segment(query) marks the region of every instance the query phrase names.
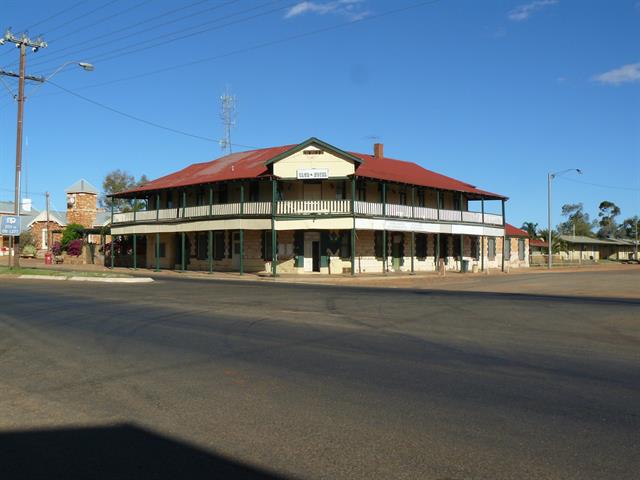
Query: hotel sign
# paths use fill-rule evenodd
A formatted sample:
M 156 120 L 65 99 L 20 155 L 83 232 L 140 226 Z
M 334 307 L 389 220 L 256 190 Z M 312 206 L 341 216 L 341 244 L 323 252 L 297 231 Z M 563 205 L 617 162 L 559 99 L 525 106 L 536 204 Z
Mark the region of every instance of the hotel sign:
M 325 179 L 329 178 L 329 170 L 326 168 L 307 168 L 303 169 L 297 169 L 297 179 Z

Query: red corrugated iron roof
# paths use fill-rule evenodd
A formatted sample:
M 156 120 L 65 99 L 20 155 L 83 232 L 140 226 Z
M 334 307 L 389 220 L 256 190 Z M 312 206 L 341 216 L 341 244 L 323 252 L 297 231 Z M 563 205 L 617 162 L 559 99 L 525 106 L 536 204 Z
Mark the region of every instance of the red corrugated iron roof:
M 269 174 L 268 161 L 292 148 L 297 145 L 286 145 L 231 154 L 212 161 L 194 164 L 176 172 L 151 181 L 137 188 L 115 194 L 125 196 L 134 193 L 203 184 L 221 181 L 258 178 Z M 475 186 L 426 169 L 412 162 L 398 160 L 385 157 L 379 159 L 371 155 L 352 152 L 347 152 L 363 161 L 356 171 L 356 176 L 441 189 L 465 192 L 488 198 L 506 199 L 506 197 L 476 188 Z
M 540 247 L 547 248 L 548 246 L 548 242 L 544 240 L 538 239 L 530 239 L 529 242 L 530 246 L 536 247 Z
M 509 237 L 529 237 L 528 233 L 524 230 L 518 228 L 510 224 L 506 223 L 505 226 L 505 235 Z

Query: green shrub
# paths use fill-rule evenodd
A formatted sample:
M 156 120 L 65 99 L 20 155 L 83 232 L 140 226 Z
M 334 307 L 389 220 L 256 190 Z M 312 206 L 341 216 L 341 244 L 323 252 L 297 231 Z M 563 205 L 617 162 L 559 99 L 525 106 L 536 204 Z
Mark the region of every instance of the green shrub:
M 31 244 L 26 244 L 22 249 L 22 254 L 25 256 L 35 256 L 37 251 L 37 250 L 35 246 Z
M 83 237 L 84 227 L 79 224 L 72 223 L 66 226 L 62 234 L 61 245 L 64 250 L 66 250 L 70 242 L 77 239 L 81 239 Z
M 36 239 L 32 232 L 29 230 L 22 232 L 19 237 L 19 242 L 22 247 L 29 245 L 34 246 L 36 245 Z

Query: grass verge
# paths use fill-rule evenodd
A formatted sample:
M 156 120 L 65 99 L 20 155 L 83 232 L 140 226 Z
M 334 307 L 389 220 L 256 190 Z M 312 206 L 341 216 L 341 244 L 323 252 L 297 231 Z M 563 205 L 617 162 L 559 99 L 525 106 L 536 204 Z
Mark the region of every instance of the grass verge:
M 130 278 L 130 275 L 107 272 L 73 271 L 52 270 L 40 268 L 21 267 L 16 269 L 3 266 L 0 266 L 0 276 L 5 275 L 40 275 L 44 276 L 81 277 L 126 278 Z

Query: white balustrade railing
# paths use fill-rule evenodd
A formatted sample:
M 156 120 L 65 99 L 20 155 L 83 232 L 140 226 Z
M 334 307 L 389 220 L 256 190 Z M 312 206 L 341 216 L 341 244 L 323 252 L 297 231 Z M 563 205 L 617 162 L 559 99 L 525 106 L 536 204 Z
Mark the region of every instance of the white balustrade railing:
M 461 212 L 458 210 L 448 210 L 440 209 L 440 220 L 449 221 L 462 221 L 461 216 Z
M 248 215 L 270 215 L 272 206 L 270 202 L 249 202 L 244 204 L 244 213 Z
M 502 215 L 493 214 L 487 213 L 484 214 L 484 219 L 485 223 L 497 225 L 502 225 L 503 223 L 503 219 Z
M 438 211 L 436 208 L 422 207 L 414 207 L 414 218 L 418 219 L 429 220 L 438 220 Z
M 133 221 L 133 212 L 126 212 L 122 213 L 115 213 L 113 216 L 113 222 L 116 223 L 130 222 Z
M 217 216 L 240 215 L 240 203 L 229 203 L 227 204 L 219 204 L 213 205 L 212 210 L 212 215 Z
M 208 216 L 209 214 L 209 205 L 202 205 L 198 206 L 184 207 L 184 214 L 181 209 L 181 215 L 184 215 L 185 218 L 190 218 Z
M 386 217 L 426 220 L 438 220 L 448 222 L 483 223 L 483 214 L 479 212 L 439 209 L 428 207 L 413 207 L 405 205 L 387 204 L 384 208 L 382 203 L 354 201 L 354 214 L 368 216 L 383 216 L 383 209 Z M 195 218 L 212 216 L 225 216 L 240 215 L 241 211 L 241 203 L 192 206 L 184 208 L 179 207 L 167 209 L 138 211 L 130 212 L 115 213 L 113 217 L 115 223 L 127 223 L 138 221 L 173 220 L 184 218 Z M 338 214 L 351 214 L 351 200 L 289 200 L 277 202 L 276 211 L 278 215 Z M 271 215 L 272 202 L 246 202 L 242 208 L 243 213 L 247 215 Z M 502 215 L 484 213 L 484 224 L 503 225 L 503 219 Z
M 179 218 L 179 209 L 177 208 L 172 208 L 168 209 L 160 209 L 157 214 L 159 219 L 174 219 Z
M 155 220 L 156 218 L 156 210 L 147 210 L 143 211 L 137 211 L 135 217 L 136 221 L 142 221 Z
M 412 208 L 411 206 L 392 204 L 387 204 L 386 209 L 386 215 L 391 217 L 408 218 L 412 218 Z
M 351 213 L 350 200 L 293 200 L 291 201 L 281 201 L 277 202 L 277 213 L 286 215 L 291 214 L 295 215 L 300 214 L 334 214 Z
M 482 223 L 482 213 L 478 212 L 464 211 L 462 213 L 462 221 L 465 222 Z
M 356 214 L 376 216 L 382 216 L 383 210 L 383 203 L 376 203 L 360 201 L 355 201 L 354 204 Z

